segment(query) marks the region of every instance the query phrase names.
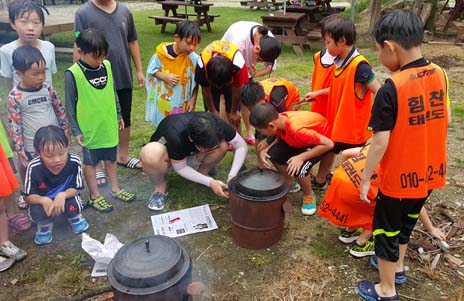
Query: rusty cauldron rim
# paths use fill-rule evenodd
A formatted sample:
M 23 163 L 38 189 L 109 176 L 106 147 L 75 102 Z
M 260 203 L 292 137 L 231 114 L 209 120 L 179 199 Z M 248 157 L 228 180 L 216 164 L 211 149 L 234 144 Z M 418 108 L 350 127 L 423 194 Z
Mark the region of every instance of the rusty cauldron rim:
M 150 235 L 137 238 L 121 247 L 111 261 L 108 267 L 108 279 L 113 288 L 123 293 L 134 295 L 146 295 L 159 293 L 177 284 L 186 274 L 191 273 L 192 264 L 191 259 L 185 249 L 174 239 L 166 236 L 158 235 Z M 128 253 L 132 254 L 147 255 L 144 260 L 141 258 L 129 258 Z M 149 252 L 147 252 L 146 241 L 148 240 L 149 244 Z
M 252 201 L 273 201 L 281 198 L 288 194 L 289 188 L 285 181 L 284 177 L 274 170 L 265 168 L 253 168 L 239 173 L 236 177 L 231 180 L 228 185 L 229 192 L 234 194 L 241 198 Z M 268 180 L 275 180 L 271 182 Z

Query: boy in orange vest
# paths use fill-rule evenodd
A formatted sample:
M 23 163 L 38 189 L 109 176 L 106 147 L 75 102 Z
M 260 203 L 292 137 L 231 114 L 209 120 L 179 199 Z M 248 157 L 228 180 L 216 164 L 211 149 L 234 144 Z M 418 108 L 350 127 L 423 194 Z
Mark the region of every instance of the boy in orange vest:
M 337 154 L 346 149 L 364 145 L 372 135 L 367 129 L 372 103 L 372 94 L 375 94 L 380 86 L 366 58 L 359 53 L 354 45 L 356 38 L 356 30 L 353 21 L 345 17 L 334 14 L 324 20 L 321 32 L 327 50 L 334 58 L 334 68 L 332 80 L 330 87 L 310 92 L 305 96 L 305 100 L 310 101 L 328 94 L 326 117 L 329 124 L 329 136 L 335 143 L 333 150 L 321 160 L 317 176 L 313 180 L 313 189 L 325 189 L 327 185 L 327 176 L 332 168 Z
M 313 215 L 316 211 L 316 201 L 312 191 L 310 179 L 311 178 L 310 171 L 313 165 L 317 163 L 323 155 L 333 147 L 333 142 L 327 136 L 327 122 L 326 118 L 319 114 L 306 111 L 292 111 L 284 112 L 279 114 L 271 104 L 265 103 L 260 103 L 255 105 L 251 111 L 250 118 L 250 123 L 263 135 L 276 138 L 267 148 L 261 151 L 260 158 L 266 168 L 272 168 L 271 161 L 280 173 L 286 177 L 295 177 L 303 191 L 303 204 L 301 208 L 302 215 Z
M 375 46 L 378 51 L 380 60 L 384 66 L 394 73 L 378 91 L 373 108 L 369 127 L 374 133 L 371 146 L 368 153 L 360 185 L 360 199 L 366 202 L 370 202 L 367 196 L 370 185 L 370 178 L 379 163 L 383 170 L 374 212 L 373 227 L 376 257 L 371 258 L 372 263 L 378 263 L 380 280 L 378 284 L 363 280 L 358 284 L 358 294 L 366 300 L 400 300 L 395 288 L 395 273 L 404 272 L 403 263 L 411 232 L 416 223 L 421 209 L 433 189 L 444 187 L 446 180 L 446 139 L 449 120 L 449 105 L 446 73 L 438 66 L 425 60 L 421 51 L 421 45 L 423 38 L 423 25 L 419 17 L 411 11 L 397 10 L 382 17 L 374 27 Z

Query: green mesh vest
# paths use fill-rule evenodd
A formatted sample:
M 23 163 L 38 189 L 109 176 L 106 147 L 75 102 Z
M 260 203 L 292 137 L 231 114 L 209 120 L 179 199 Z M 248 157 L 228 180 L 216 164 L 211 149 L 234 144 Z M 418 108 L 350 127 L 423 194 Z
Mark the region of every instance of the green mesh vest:
M 109 148 L 117 146 L 118 142 L 118 127 L 117 112 L 116 108 L 114 86 L 110 62 L 105 59 L 103 63 L 107 72 L 107 82 L 105 88 L 100 90 L 93 87 L 86 78 L 84 73 L 77 63 L 71 66 L 68 70 L 72 72 L 75 80 L 78 98 L 76 109 L 76 116 L 78 125 L 84 137 L 83 144 L 86 148 L 91 149 Z
M 0 143 L 5 153 L 8 158 L 12 158 L 13 156 L 13 152 L 10 146 L 9 142 L 8 137 L 3 127 L 3 125 L 0 121 Z

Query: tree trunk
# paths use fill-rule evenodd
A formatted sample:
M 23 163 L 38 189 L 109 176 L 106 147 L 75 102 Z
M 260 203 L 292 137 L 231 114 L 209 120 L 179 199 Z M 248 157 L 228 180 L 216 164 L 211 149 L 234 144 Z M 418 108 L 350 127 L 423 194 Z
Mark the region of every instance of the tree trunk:
M 431 0 L 432 7 L 431 10 L 430 14 L 425 24 L 425 29 L 430 31 L 434 31 L 436 29 L 435 24 L 436 15 L 438 7 L 437 2 L 439 1 L 437 0 Z
M 380 18 L 381 14 L 381 0 L 373 0 L 372 2 L 371 0 L 371 5 L 369 11 L 370 16 L 369 19 L 369 33 L 371 33 L 374 26 L 377 20 Z

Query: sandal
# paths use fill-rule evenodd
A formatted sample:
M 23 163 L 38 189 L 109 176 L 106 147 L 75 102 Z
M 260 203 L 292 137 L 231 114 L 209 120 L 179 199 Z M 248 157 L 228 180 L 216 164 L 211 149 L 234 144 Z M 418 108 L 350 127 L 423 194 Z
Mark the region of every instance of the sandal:
M 393 295 L 395 296 L 385 297 L 379 296 L 375 289 L 375 284 L 376 283 L 364 280 L 358 283 L 357 291 L 358 295 L 362 297 L 363 299 L 371 301 L 395 301 L 400 300 L 400 298 L 398 294 Z
M 28 208 L 28 204 L 23 195 L 20 195 L 17 201 L 17 206 L 21 209 L 26 209 Z
M 141 160 L 136 158 L 131 158 L 125 163 L 117 162 L 117 165 L 120 166 L 125 167 L 131 169 L 136 169 L 140 170 L 143 168 L 136 166 L 141 163 Z
M 107 213 L 112 211 L 113 210 L 113 206 L 109 203 L 107 202 L 103 196 L 100 196 L 95 199 L 89 199 L 89 200 L 88 204 L 96 210 L 102 213 Z
M 112 192 L 112 196 L 116 199 L 120 200 L 124 202 L 129 203 L 133 202 L 137 199 L 136 198 L 135 194 L 128 192 L 123 189 L 119 190 L 121 191 L 116 192 Z
M 17 213 L 8 217 L 8 224 L 10 228 L 12 228 L 15 234 L 27 231 L 31 228 L 31 222 L 27 216 L 23 213 Z
M 100 187 L 106 186 L 108 183 L 108 179 L 104 172 L 102 171 L 97 171 L 96 174 L 97 186 Z

